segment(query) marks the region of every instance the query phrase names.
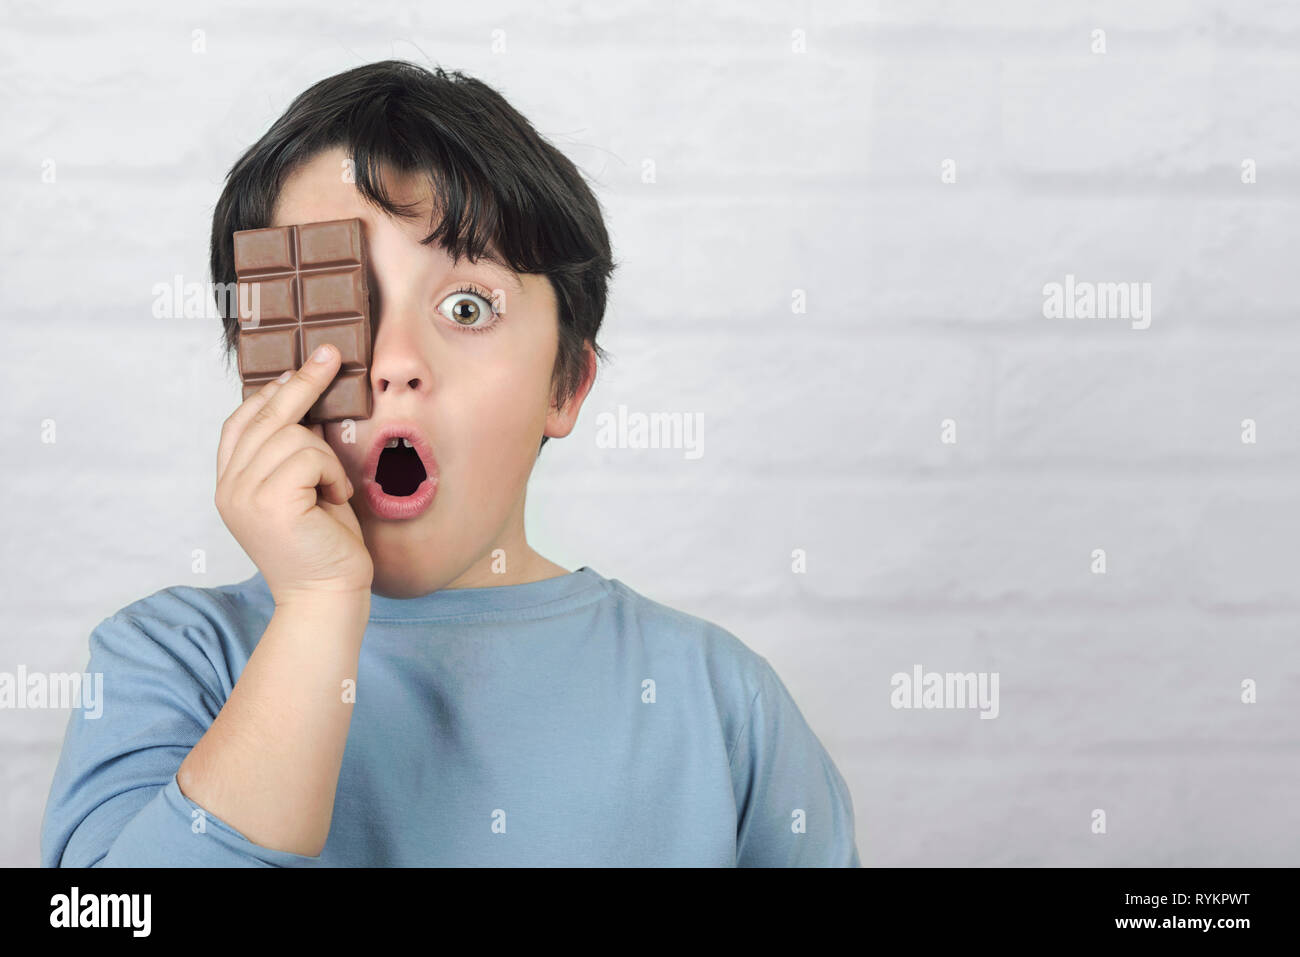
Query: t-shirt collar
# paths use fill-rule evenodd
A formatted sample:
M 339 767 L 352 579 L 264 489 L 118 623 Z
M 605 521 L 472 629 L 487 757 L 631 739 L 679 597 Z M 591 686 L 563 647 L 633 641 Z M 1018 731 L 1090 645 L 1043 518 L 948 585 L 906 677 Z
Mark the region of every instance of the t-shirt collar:
M 420 596 L 402 599 L 371 593 L 370 620 L 448 619 L 453 618 L 483 619 L 501 616 L 507 618 L 530 611 L 545 612 L 547 606 L 554 606 L 558 603 L 569 604 L 567 600 L 600 586 L 603 582 L 602 576 L 588 566 L 582 566 L 578 570 L 552 578 L 520 584 L 472 588 L 443 589 Z

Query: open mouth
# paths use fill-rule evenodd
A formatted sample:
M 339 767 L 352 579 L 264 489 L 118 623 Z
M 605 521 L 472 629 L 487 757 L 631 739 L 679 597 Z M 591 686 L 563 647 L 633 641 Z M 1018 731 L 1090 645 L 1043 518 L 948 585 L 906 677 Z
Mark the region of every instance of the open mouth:
M 386 495 L 397 497 L 408 497 L 414 494 L 428 475 L 419 455 L 408 438 L 393 438 L 388 441 L 380 454 L 374 478 Z
M 367 502 L 372 513 L 381 519 L 402 520 L 415 518 L 429 508 L 436 494 L 439 481 L 439 468 L 430 445 L 418 428 L 411 423 L 391 423 L 379 430 L 374 439 L 374 444 L 365 464 L 363 485 Z

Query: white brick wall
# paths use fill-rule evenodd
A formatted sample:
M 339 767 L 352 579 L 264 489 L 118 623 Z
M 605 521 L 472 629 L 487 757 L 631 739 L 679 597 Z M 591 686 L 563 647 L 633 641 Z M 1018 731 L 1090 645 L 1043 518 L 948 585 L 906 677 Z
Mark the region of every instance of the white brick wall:
M 0 14 L 5 332 L 4 615 L 0 670 L 81 670 L 91 626 L 123 604 L 170 584 L 220 585 L 253 572 L 211 505 L 216 434 L 239 392 L 220 364 L 215 322 L 150 317 L 154 282 L 205 281 L 210 212 L 229 164 L 310 82 L 360 63 L 397 56 L 463 69 L 493 84 L 593 177 L 620 259 L 604 341 L 616 360 L 602 371 L 574 435 L 544 451 L 529 494 L 531 542 L 568 568 L 586 563 L 656 599 L 719 622 L 772 661 L 850 782 L 862 856 L 866 865 L 1294 865 L 1300 862 L 1300 648 L 1299 336 L 1293 280 L 1300 239 L 1300 5 L 1172 2 L 606 3 L 322 4 L 298 0 L 222 10 L 146 4 L 6 4 Z M 0 864 L 30 865 L 68 712 L 0 711 Z M 912 669 L 1000 673 L 1000 715 L 892 709 L 889 678 Z M 703 414 L 705 455 L 597 448 L 596 416 L 618 408 Z M 1065 278 L 1152 283 L 1153 321 L 1043 319 L 1043 287 Z M 1259 703 L 1239 703 L 1241 679 L 1258 680 Z M 207 549 L 208 575 L 190 574 L 191 549 Z M 1092 549 L 1107 549 L 1107 575 L 1089 572 Z M 939 442 L 940 421 L 957 421 L 957 445 Z M 1090 833 L 1092 809 L 1106 809 L 1108 834 Z M 790 573 L 794 548 L 808 550 L 807 574 Z M 57 421 L 58 444 L 40 443 L 42 420 Z M 256 32 L 298 39 L 286 55 Z M 1257 420 L 1258 444 L 1240 442 L 1244 418 Z M 1107 53 L 1091 54 L 1092 30 L 1105 29 Z M 1256 160 L 1258 183 L 1240 182 L 1244 159 Z M 956 161 L 957 183 L 939 181 L 943 160 Z M 807 291 L 807 313 L 790 311 L 795 289 Z M 805 30 L 807 53 L 791 53 L 793 30 Z M 194 29 L 205 30 L 206 54 L 190 52 Z M 655 161 L 656 183 L 641 182 L 643 160 Z

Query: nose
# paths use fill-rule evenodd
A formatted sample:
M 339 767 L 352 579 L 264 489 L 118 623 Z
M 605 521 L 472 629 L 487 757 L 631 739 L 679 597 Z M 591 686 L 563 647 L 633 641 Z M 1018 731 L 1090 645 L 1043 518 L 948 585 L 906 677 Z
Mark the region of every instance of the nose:
M 404 372 L 386 370 L 385 374 L 376 374 L 372 385 L 377 392 L 386 393 L 390 392 L 399 393 L 406 391 L 420 391 L 423 379 L 416 375 L 408 375 Z
M 413 357 L 394 356 L 386 361 L 376 360 L 372 369 L 372 387 L 376 395 L 390 394 L 394 399 L 406 393 L 419 393 L 427 390 L 428 376 L 418 367 L 422 364 Z
M 380 395 L 387 395 L 391 401 L 406 397 L 409 393 L 423 394 L 428 392 L 431 386 L 430 370 L 423 356 L 417 336 L 400 321 L 380 322 L 374 339 L 371 372 L 371 383 L 377 402 Z

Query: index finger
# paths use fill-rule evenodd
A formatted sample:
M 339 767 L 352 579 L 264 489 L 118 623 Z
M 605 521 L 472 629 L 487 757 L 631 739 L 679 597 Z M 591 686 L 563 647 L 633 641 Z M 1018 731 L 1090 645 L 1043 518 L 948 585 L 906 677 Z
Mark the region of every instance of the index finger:
M 294 374 L 275 390 L 267 389 L 268 397 L 257 407 L 247 411 L 243 429 L 235 436 L 226 467 L 243 468 L 269 436 L 286 425 L 300 422 L 337 373 L 340 363 L 340 353 L 336 347 L 327 344 L 318 348 L 316 353 Z
M 238 440 L 251 419 L 266 403 L 282 383 L 280 378 L 267 383 L 243 401 L 239 407 L 223 423 L 217 455 L 217 476 L 218 482 L 226 470 Z M 292 373 L 286 373 L 282 378 L 286 379 Z

